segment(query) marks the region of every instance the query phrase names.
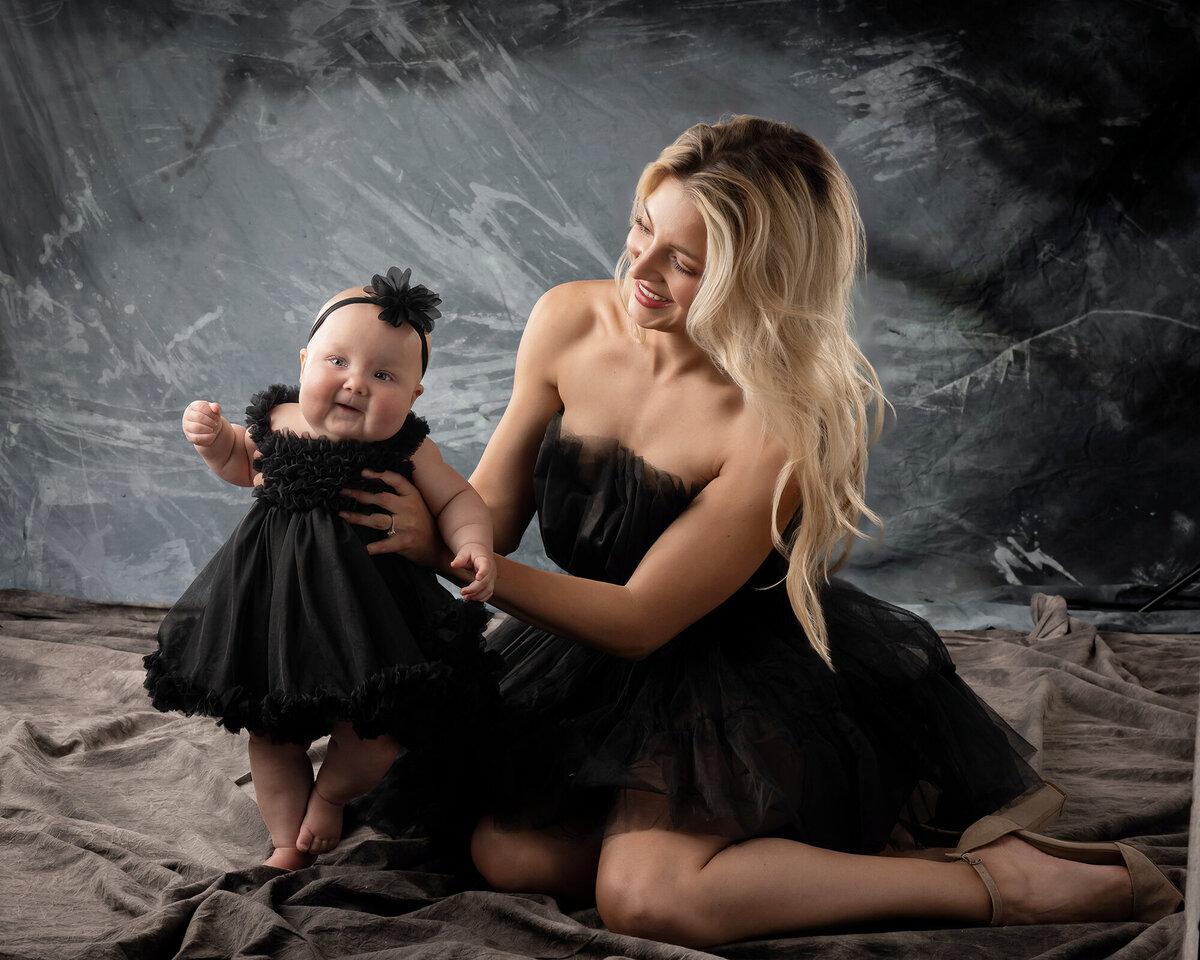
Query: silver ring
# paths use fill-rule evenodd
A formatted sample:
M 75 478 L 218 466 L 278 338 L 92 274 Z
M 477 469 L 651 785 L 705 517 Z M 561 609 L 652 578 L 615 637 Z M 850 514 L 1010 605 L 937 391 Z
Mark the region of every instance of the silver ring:
M 394 515 L 389 515 L 392 524 L 389 529 L 387 534 L 389 537 L 394 536 L 396 532 L 394 523 L 395 519 Z

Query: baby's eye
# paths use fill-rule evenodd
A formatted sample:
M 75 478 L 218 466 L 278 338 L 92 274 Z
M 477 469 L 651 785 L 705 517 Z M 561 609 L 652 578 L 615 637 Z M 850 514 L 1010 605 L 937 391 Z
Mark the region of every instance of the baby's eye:
M 385 382 L 389 382 L 394 379 L 391 374 L 385 371 L 379 371 L 374 375 L 376 379 Z
M 331 356 L 327 358 L 328 362 L 335 366 L 346 366 L 346 361 L 342 358 L 338 356 Z

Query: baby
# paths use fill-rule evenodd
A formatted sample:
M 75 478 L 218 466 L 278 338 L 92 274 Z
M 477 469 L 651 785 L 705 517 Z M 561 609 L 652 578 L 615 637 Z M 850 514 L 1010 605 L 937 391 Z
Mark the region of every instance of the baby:
M 232 732 L 246 728 L 256 800 L 275 847 L 266 864 L 289 869 L 306 866 L 340 842 L 343 804 L 377 785 L 403 745 L 418 751 L 475 709 L 485 710 L 496 682 L 481 636 L 495 577 L 490 512 L 469 483 L 444 462 L 423 420 L 410 413 L 428 363 L 429 340 L 440 299 L 423 286 L 410 287 L 410 271 L 393 268 L 366 287 L 350 288 L 325 304 L 300 355 L 300 387 L 272 386 L 255 397 L 247 412 L 248 429 L 229 423 L 216 403 L 195 400 L 183 414 L 183 432 L 215 474 L 233 484 L 255 487 L 255 503 L 235 531 L 163 620 L 157 651 L 146 658 L 148 688 L 156 708 L 209 715 Z M 395 533 L 392 517 L 382 512 L 376 532 L 338 518 L 339 509 L 378 510 L 343 497 L 345 487 L 387 490 L 380 480 L 363 480 L 363 471 L 396 471 L 411 480 L 432 511 L 457 567 L 474 570 L 458 601 L 431 574 L 395 554 L 369 555 L 365 543 Z M 328 753 L 315 779 L 306 748 L 329 733 Z

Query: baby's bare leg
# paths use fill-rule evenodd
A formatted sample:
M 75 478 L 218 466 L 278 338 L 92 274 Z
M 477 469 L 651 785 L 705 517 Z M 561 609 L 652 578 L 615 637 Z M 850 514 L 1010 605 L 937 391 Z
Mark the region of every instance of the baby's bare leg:
M 393 737 L 385 735 L 372 739 L 359 738 L 348 723 L 337 723 L 330 737 L 327 755 L 309 795 L 307 808 L 299 830 L 296 847 L 311 854 L 319 854 L 334 849 L 340 840 L 342 827 L 342 809 L 345 803 L 368 792 L 380 781 L 397 756 L 399 745 Z
M 296 849 L 296 841 L 313 781 L 312 765 L 308 758 L 306 746 L 272 741 L 269 737 L 250 733 L 249 757 L 257 804 L 276 851 L 264 863 L 286 869 L 296 869 L 310 865 L 315 857 Z

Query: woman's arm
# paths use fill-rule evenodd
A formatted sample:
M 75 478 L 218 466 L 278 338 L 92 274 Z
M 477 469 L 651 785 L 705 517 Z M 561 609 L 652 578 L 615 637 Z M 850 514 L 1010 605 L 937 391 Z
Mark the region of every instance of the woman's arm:
M 502 557 L 497 559 L 497 587 L 491 603 L 524 621 L 617 656 L 636 660 L 647 656 L 742 587 L 773 548 L 770 536 L 771 492 L 777 470 L 773 464 L 765 469 L 748 457 L 727 464 L 721 475 L 709 483 L 684 513 L 674 521 L 650 549 L 625 585 L 616 585 L 535 569 Z M 776 458 L 764 449 L 761 461 L 772 461 Z
M 534 466 L 550 418 L 563 407 L 558 388 L 558 372 L 564 355 L 578 346 L 594 323 L 594 309 L 588 297 L 580 294 L 587 284 L 567 284 L 555 287 L 542 296 L 532 310 L 517 352 L 512 396 L 470 479 L 491 511 L 497 552 L 506 555 L 517 548 L 535 512 L 533 484 Z
M 495 556 L 496 580 L 490 603 L 526 622 L 619 657 L 636 660 L 645 657 L 721 603 L 746 582 L 772 549 L 769 530 L 771 493 L 777 469 L 755 470 L 744 464 L 729 464 L 655 542 L 624 586 L 533 568 L 499 555 Z M 451 554 L 440 541 L 430 549 L 426 539 L 422 548 L 400 551 L 455 583 L 467 584 L 469 573 L 450 567 Z M 400 496 L 347 491 L 360 500 L 395 510 L 407 491 L 419 501 L 419 493 L 398 474 L 376 474 L 400 492 Z M 386 552 L 389 538 L 369 545 L 369 552 Z M 374 524 L 386 523 L 386 515 L 352 515 L 379 518 Z M 786 511 L 794 506 L 793 500 L 783 506 Z M 398 529 L 397 538 L 403 539 L 405 531 Z M 775 460 L 764 452 L 763 460 Z

